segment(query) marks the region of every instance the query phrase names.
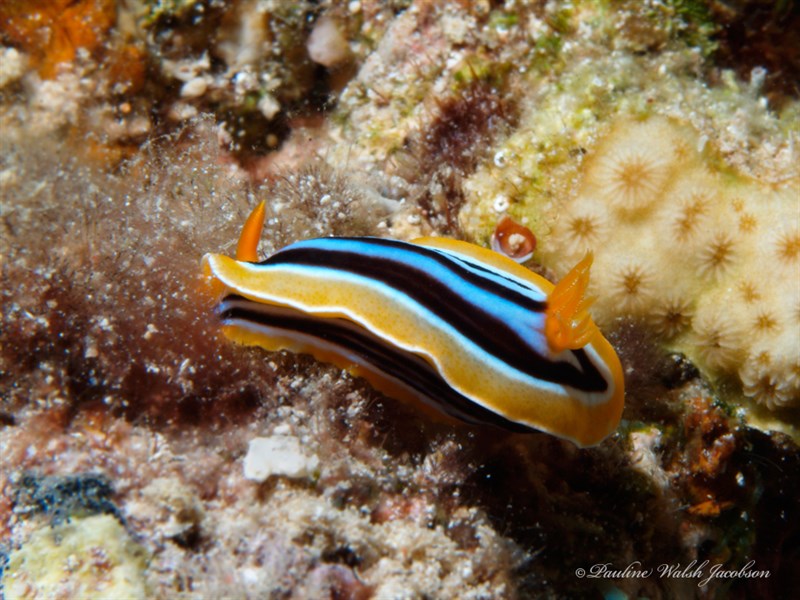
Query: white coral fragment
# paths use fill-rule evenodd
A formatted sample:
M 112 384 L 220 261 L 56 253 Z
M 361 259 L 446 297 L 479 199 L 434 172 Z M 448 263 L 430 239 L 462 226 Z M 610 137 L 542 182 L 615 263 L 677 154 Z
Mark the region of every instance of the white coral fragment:
M 304 449 L 296 437 L 284 435 L 275 435 L 270 437 L 257 437 L 250 441 L 248 451 L 244 460 L 244 475 L 247 479 L 259 482 L 264 481 L 273 475 L 278 475 L 293 478 L 311 478 L 320 463 L 318 457 Z
M 324 15 L 317 20 L 307 42 L 307 50 L 310 58 L 315 62 L 329 68 L 336 66 L 346 61 L 350 56 L 350 49 L 347 41 L 336 21 L 331 17 Z

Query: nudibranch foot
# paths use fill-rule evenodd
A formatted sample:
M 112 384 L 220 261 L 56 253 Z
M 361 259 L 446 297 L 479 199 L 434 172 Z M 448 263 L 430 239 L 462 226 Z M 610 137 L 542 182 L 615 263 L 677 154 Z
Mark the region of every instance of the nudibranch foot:
M 259 346 L 271 350 L 287 349 L 299 353 L 309 353 L 321 360 L 335 364 L 356 376 L 363 377 L 374 387 L 393 397 L 419 404 L 422 408 L 445 414 L 459 421 L 477 425 L 491 424 L 510 431 L 529 431 L 530 427 L 505 419 L 500 415 L 477 404 L 447 385 L 432 365 L 418 355 L 386 344 L 382 338 L 346 319 L 318 317 L 290 308 L 253 302 L 231 293 L 220 304 L 218 309 L 227 337 L 241 344 Z

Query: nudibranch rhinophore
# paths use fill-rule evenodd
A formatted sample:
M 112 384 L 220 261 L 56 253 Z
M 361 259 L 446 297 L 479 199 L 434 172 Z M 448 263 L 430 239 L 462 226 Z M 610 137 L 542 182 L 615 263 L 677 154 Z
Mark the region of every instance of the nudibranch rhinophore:
M 243 229 L 235 259 L 211 253 L 202 258 L 203 269 L 214 289 L 222 291 L 218 309 L 225 335 L 237 343 L 310 354 L 367 379 L 376 388 L 392 397 L 415 400 L 465 422 L 495 425 L 513 431 L 542 430 L 583 447 L 597 444 L 617 428 L 624 405 L 624 382 L 619 358 L 587 313 L 591 301 L 585 297 L 592 257 L 588 255 L 556 286 L 501 254 L 466 242 L 430 237 L 407 242 L 369 237 L 311 239 L 291 244 L 259 263 L 256 250 L 266 211 L 263 202 L 252 212 Z

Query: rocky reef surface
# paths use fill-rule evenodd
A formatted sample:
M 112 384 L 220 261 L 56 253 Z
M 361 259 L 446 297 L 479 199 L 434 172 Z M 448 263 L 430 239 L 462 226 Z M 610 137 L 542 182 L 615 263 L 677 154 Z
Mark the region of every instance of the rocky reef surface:
M 592 0 L 548 2 L 193 0 L 7 1 L 0 3 L 0 486 L 0 592 L 4 597 L 357 598 L 783 597 L 793 589 L 800 567 L 800 113 L 797 27 L 800 13 L 795 3 Z M 589 251 L 594 254 L 592 316 L 620 354 L 626 378 L 626 407 L 619 430 L 596 448 L 582 449 L 544 434 L 506 434 L 490 428 L 447 423 L 374 391 L 365 381 L 307 356 L 234 346 L 220 335 L 198 265 L 204 252 L 233 253 L 241 223 L 259 200 L 267 200 L 264 255 L 296 240 L 327 235 L 450 236 L 485 245 L 505 215 L 530 229 L 537 240 L 528 267 L 556 281 Z

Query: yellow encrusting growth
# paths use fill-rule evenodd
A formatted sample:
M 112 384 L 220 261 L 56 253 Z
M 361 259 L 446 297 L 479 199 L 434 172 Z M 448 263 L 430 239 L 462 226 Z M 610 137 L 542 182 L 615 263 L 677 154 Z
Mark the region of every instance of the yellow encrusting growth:
M 588 253 L 555 287 L 547 298 L 545 333 L 550 349 L 555 353 L 568 349 L 577 349 L 586 345 L 598 332 L 587 310 L 594 300 L 584 296 L 589 283 L 589 273 L 593 259 L 592 253 Z
M 148 556 L 147 551 L 130 537 L 124 527 L 112 515 L 93 515 L 85 517 L 73 517 L 66 523 L 56 526 L 44 525 L 35 530 L 25 542 L 9 554 L 7 568 L 0 584 L 6 598 L 10 600 L 34 598 L 111 598 L 144 599 L 153 596 L 148 588 L 146 573 Z
M 583 172 L 568 202 L 552 204 L 540 219 L 548 224 L 535 233 L 540 240 L 540 259 L 558 273 L 566 273 L 585 252 L 594 252 L 594 273 L 590 289 L 598 298 L 592 314 L 602 327 L 623 315 L 647 322 L 670 348 L 684 352 L 710 376 L 738 376 L 744 394 L 771 410 L 800 404 L 800 173 L 779 183 L 766 184 L 737 173 L 715 156 L 713 145 L 682 124 L 660 116 L 644 120 L 621 119 L 587 154 Z

